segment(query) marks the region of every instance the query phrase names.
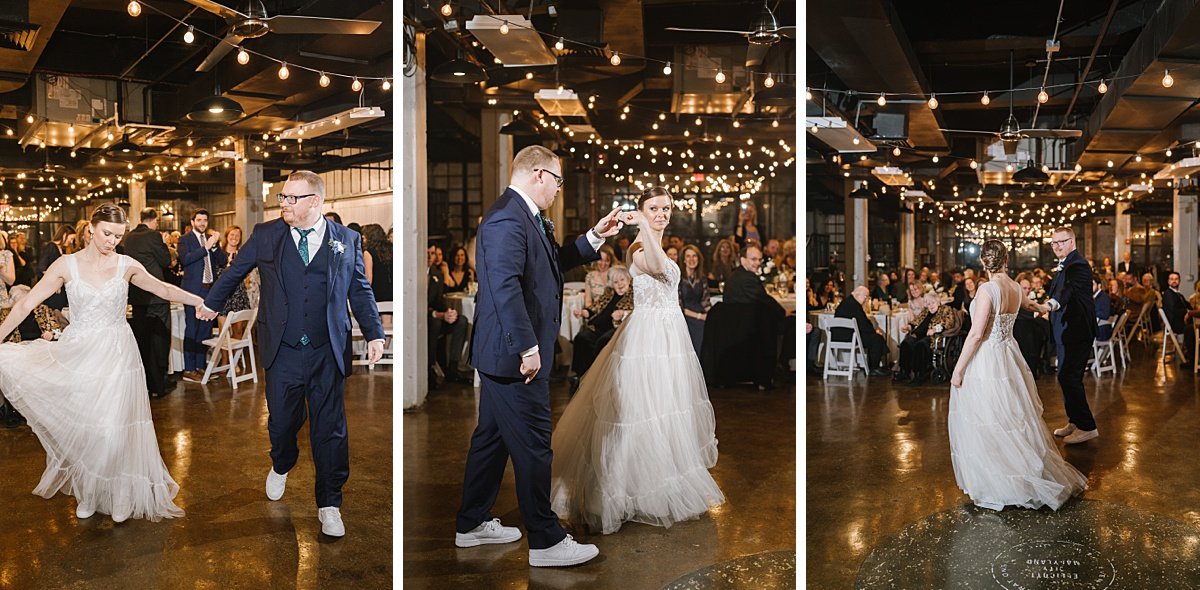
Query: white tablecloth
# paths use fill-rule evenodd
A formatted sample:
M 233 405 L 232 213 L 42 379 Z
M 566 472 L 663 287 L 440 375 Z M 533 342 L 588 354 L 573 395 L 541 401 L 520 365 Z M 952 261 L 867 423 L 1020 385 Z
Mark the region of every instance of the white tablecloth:
M 184 372 L 184 338 L 186 330 L 186 320 L 184 306 L 179 303 L 170 303 L 170 332 L 171 332 L 168 373 Z
M 796 298 L 795 294 L 780 296 L 770 291 L 767 292 L 788 312 L 794 312 L 796 308 Z M 714 305 L 723 301 L 723 294 L 718 293 L 710 295 L 710 304 Z
M 573 310 L 584 308 L 584 297 L 581 291 L 580 293 L 564 294 L 562 309 L 562 315 L 560 335 L 571 341 L 583 326 L 583 320 L 574 316 Z M 475 297 L 458 292 L 445 294 L 445 298 L 448 304 L 458 310 L 463 317 L 473 322 L 475 310 Z

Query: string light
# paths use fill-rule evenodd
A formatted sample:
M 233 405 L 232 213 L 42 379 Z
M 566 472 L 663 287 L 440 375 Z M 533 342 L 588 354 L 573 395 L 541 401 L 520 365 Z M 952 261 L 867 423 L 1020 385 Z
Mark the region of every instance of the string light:
M 1105 94 L 1108 90 L 1108 86 L 1102 78 L 1097 88 L 1097 89 L 1100 94 Z
M 766 78 L 764 79 L 763 84 L 765 88 L 771 88 L 775 85 L 775 81 L 772 75 L 768 73 Z M 810 95 L 812 93 L 807 93 Z
M 563 51 L 565 46 L 564 41 L 564 40 L 561 36 L 556 42 L 554 46 L 554 48 L 558 51 Z
M 193 43 L 195 39 L 194 28 L 190 26 L 183 36 L 185 43 L 189 44 Z
M 667 62 L 665 66 L 663 67 L 662 71 L 664 75 L 671 75 L 672 73 L 671 63 Z
M 249 61 L 250 57 L 249 53 L 243 48 L 239 47 L 237 58 L 238 63 L 242 65 L 246 65 Z
M 935 95 L 931 94 L 931 95 L 928 101 L 928 106 L 931 110 L 938 109 L 939 103 Z
M 879 106 L 881 107 L 886 105 L 887 103 L 885 96 L 882 92 L 880 94 L 876 101 Z
M 1044 87 L 1039 91 L 1037 97 L 1037 101 L 1042 104 L 1048 102 L 1049 96 Z
M 352 82 L 351 87 L 353 91 L 358 92 L 362 90 L 363 86 L 361 81 L 356 77 L 354 77 Z
M 985 106 L 987 106 L 990 104 L 991 100 L 987 91 L 986 90 L 981 98 L 981 104 Z
M 892 155 L 896 157 L 898 157 L 901 155 L 901 151 L 899 147 L 897 145 L 892 151 Z
M 448 1 L 441 6 L 440 11 L 443 16 L 447 17 L 451 16 L 453 12 L 453 8 L 450 2 Z
M 510 32 L 507 21 L 503 21 L 499 29 L 499 31 L 502 35 L 506 35 Z
M 130 16 L 134 17 L 138 17 L 142 12 L 142 8 L 140 4 L 137 0 L 131 0 L 127 6 L 127 11 Z
M 715 80 L 717 84 L 723 84 L 726 80 L 726 76 L 722 70 L 718 69 L 718 70 L 715 76 Z
M 382 90 L 387 91 L 391 90 L 391 83 L 389 78 L 385 78 L 381 85 Z M 560 86 L 559 90 L 561 91 L 562 87 Z
M 279 79 L 284 80 L 288 79 L 290 76 L 290 71 L 286 62 L 283 62 L 277 73 Z
M 329 77 L 325 72 L 321 72 L 319 80 L 319 85 L 324 88 L 329 86 L 331 82 Z
M 1172 87 L 1174 83 L 1174 78 L 1170 75 L 1169 70 L 1165 69 L 1164 72 L 1164 76 L 1162 79 L 1161 83 L 1163 87 L 1168 88 Z
M 619 66 L 621 63 L 621 59 L 618 52 L 614 52 L 610 59 L 610 64 L 614 66 Z

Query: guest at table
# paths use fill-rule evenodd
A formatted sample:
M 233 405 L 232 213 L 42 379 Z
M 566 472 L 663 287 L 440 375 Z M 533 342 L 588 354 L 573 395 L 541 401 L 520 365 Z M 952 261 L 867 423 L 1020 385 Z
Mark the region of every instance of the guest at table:
M 734 243 L 728 239 L 723 239 L 718 241 L 713 250 L 712 263 L 708 273 L 708 288 L 713 289 L 719 289 L 721 284 L 726 281 L 728 276 L 733 272 L 737 265 Z
M 757 209 L 755 205 L 752 201 L 743 201 L 739 213 L 738 225 L 735 228 L 733 236 L 736 246 L 743 247 L 751 242 L 757 243 L 760 247 L 765 240 L 765 236 L 763 230 L 758 226 L 757 213 Z
M 942 305 L 937 295 L 931 294 L 910 304 L 910 309 L 916 308 L 920 311 L 911 318 L 909 323 L 901 326 L 900 331 L 905 335 L 899 346 L 899 370 L 893 378 L 894 382 L 903 382 L 913 386 L 923 384 L 929 377 L 932 367 L 932 336 L 952 331 L 959 326 L 958 316 L 951 307 Z
M 865 286 L 860 285 L 853 290 L 852 295 L 841 302 L 834 314 L 836 318 L 845 318 L 855 320 L 861 338 L 861 342 L 867 356 L 867 369 L 870 376 L 891 376 L 890 372 L 881 366 L 881 360 L 887 348 L 886 339 L 883 333 L 874 327 L 868 317 L 864 307 L 868 299 L 869 292 Z M 837 328 L 830 330 L 831 340 L 842 342 L 849 341 L 853 338 L 853 334 L 850 330 L 842 328 Z
M 842 299 L 832 278 L 825 282 L 819 295 L 819 301 L 823 307 L 835 307 L 841 303 Z
M 1101 277 L 1097 275 L 1093 275 L 1093 295 L 1095 310 L 1095 314 L 1098 325 L 1096 340 L 1105 341 L 1112 337 L 1113 327 L 1112 323 L 1104 324 L 1099 324 L 1099 322 L 1110 320 L 1116 320 L 1112 313 L 1112 303 L 1104 287 L 1105 280 Z
M 599 252 L 600 258 L 591 265 L 592 267 L 585 276 L 584 301 L 584 306 L 589 307 L 605 293 L 611 286 L 609 270 L 615 266 L 616 254 L 612 247 L 606 244 L 601 246 Z
M 1028 310 L 1023 307 L 1018 310 L 1013 330 L 1014 338 L 1033 376 L 1037 378 L 1043 373 L 1052 373 L 1051 359 L 1056 357 L 1056 350 L 1053 344 L 1052 328 L 1047 317 Z M 1021 288 L 1023 297 L 1032 299 L 1032 273 L 1021 273 L 1016 279 Z
M 429 384 L 431 389 L 436 389 L 440 384 L 439 370 L 447 380 L 462 384 L 472 384 L 473 380 L 460 374 L 458 370 L 468 331 L 467 324 L 469 320 L 459 317 L 458 311 L 446 305 L 444 286 L 445 274 L 439 248 L 431 245 L 427 253 L 429 265 L 427 275 L 428 288 L 427 297 L 428 329 L 428 339 L 427 343 L 430 361 L 429 372 Z M 439 344 L 442 338 L 448 338 L 450 345 L 449 355 L 444 355 Z
M 907 284 L 907 291 L 905 300 L 908 301 L 910 306 L 911 306 L 914 301 L 918 301 L 924 297 L 926 291 L 923 284 L 919 282 L 915 282 Z
M 1098 269 L 1100 274 L 1107 280 L 1115 276 L 1115 270 L 1112 263 L 1112 259 L 1106 256 L 1102 260 L 1100 268 Z
M 612 286 L 590 306 L 571 312 L 577 317 L 584 318 L 585 322 L 573 340 L 572 370 L 574 374 L 569 378 L 571 394 L 578 389 L 581 377 L 590 367 L 598 354 L 611 339 L 622 322 L 634 308 L 633 293 L 631 287 L 631 276 L 625 267 L 613 267 L 609 272 Z
M 69 238 L 74 236 L 75 230 L 73 225 L 64 224 L 57 229 L 51 243 L 47 245 L 39 260 L 37 274 L 39 280 L 54 261 L 67 253 L 67 243 Z M 67 298 L 64 290 L 60 288 L 42 303 L 53 309 L 60 310 L 67 306 Z
M 1124 287 L 1122 282 L 1116 278 L 1111 278 L 1106 281 L 1107 285 L 1107 291 L 1111 306 L 1111 315 L 1118 318 L 1127 310 L 1128 302 L 1124 294 Z
M 887 273 L 881 272 L 877 274 L 874 287 L 872 288 L 870 296 L 872 300 L 887 301 L 891 298 L 889 294 L 890 280 Z
M 686 245 L 683 249 L 683 265 L 679 287 L 680 301 L 691 338 L 696 354 L 700 356 L 705 323 L 708 311 L 711 307 L 709 290 L 707 289 L 703 258 L 699 248 L 693 245 Z M 814 295 L 811 303 L 815 303 Z
M 675 248 L 677 252 L 681 252 L 686 244 L 682 237 L 678 235 L 673 235 L 665 237 L 667 242 L 666 246 L 670 248 Z
M 466 249 L 460 246 L 450 249 L 449 263 L 443 267 L 444 292 L 467 292 L 468 284 L 475 281 L 474 270 L 470 267 Z
M 364 263 L 366 278 L 371 284 L 376 302 L 393 301 L 393 247 L 381 225 L 372 223 L 363 227 Z M 466 290 L 466 282 L 474 280 L 467 262 L 467 255 L 464 248 L 458 247 L 452 254 L 452 261 L 465 269 L 462 273 L 455 273 L 452 269 L 445 282 L 448 291 Z M 386 328 L 391 318 L 390 313 L 381 317 Z M 452 286 L 450 279 L 457 277 L 460 288 Z
M 811 286 L 811 278 L 806 276 L 806 307 L 807 311 L 818 311 L 824 308 L 817 294 Z
M 8 244 L 8 249 L 13 255 L 13 262 L 15 273 L 15 278 L 14 285 L 22 285 L 31 286 L 35 281 L 35 267 L 33 266 L 28 254 L 21 245 L 24 240 L 24 234 L 18 230 L 9 235 Z
M 19 325 L 9 336 L 6 341 L 12 343 L 41 339 L 49 341 L 57 338 L 56 334 L 65 327 L 59 312 L 41 303 Z M 0 392 L 0 425 L 6 428 L 15 428 L 25 423 L 25 419 Z M 30 290 L 29 286 L 17 285 L 12 290 L 12 299 L 11 304 L 0 308 L 0 322 L 4 321 L 11 310 L 11 306 L 28 294 Z
M 664 251 L 666 255 L 669 260 L 677 265 L 679 264 L 679 250 L 673 246 L 668 246 Z
M 1038 276 L 1037 270 L 1041 269 L 1036 269 L 1030 280 L 1030 291 L 1032 299 L 1039 304 L 1045 304 L 1049 297 L 1049 296 L 1044 287 L 1044 280 L 1043 276 Z
M 1188 299 L 1193 309 L 1200 309 L 1200 280 L 1198 280 L 1195 285 L 1193 294 Z
M 1171 271 L 1168 275 L 1168 288 L 1161 296 L 1163 312 L 1167 319 L 1173 332 L 1184 337 L 1184 366 L 1189 368 L 1194 360 L 1190 358 L 1195 348 L 1195 333 L 1193 327 L 1193 320 L 1200 312 L 1194 311 L 1189 301 L 1179 291 L 1181 280 L 1179 272 Z
M 895 299 L 899 303 L 907 303 L 909 299 L 908 294 L 908 285 L 916 281 L 916 275 L 912 268 L 903 270 L 903 278 L 891 281 L 890 290 L 889 294 L 891 299 Z
M 756 339 L 762 346 L 753 371 L 755 384 L 761 390 L 773 388 L 773 372 L 778 362 L 777 341 L 781 333 L 786 333 L 795 326 L 793 311 L 785 310 L 781 304 L 767 293 L 757 274 L 762 260 L 761 247 L 752 243 L 743 247 L 739 259 L 740 265 L 727 277 L 723 301 L 732 304 L 749 304 L 757 308 Z M 861 288 L 864 301 L 868 294 L 865 286 Z
M 796 240 L 794 236 L 781 244 L 781 252 L 780 256 L 781 262 L 779 266 L 781 270 L 785 269 L 793 276 L 798 273 L 799 268 L 796 261 Z

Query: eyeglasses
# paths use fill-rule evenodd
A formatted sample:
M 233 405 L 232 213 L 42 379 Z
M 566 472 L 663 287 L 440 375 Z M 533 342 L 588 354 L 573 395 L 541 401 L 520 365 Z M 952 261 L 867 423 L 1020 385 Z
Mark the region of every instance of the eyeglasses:
M 1053 245 L 1057 245 L 1067 243 L 1074 239 L 1070 237 L 1065 239 L 1059 240 L 1052 240 L 1051 243 Z
M 316 196 L 316 193 L 313 193 L 301 195 L 288 195 L 280 193 L 275 196 L 280 204 L 286 202 L 289 204 L 296 204 L 299 199 L 308 198 L 306 197 Z
M 555 178 L 556 183 L 557 187 L 562 187 L 564 183 L 564 178 L 561 176 L 547 169 L 535 169 L 535 171 L 540 172 L 545 172 L 549 174 Z

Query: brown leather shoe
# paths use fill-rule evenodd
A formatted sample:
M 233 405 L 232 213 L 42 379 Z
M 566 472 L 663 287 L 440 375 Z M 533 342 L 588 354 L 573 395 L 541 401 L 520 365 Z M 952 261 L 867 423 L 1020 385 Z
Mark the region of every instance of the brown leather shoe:
M 182 380 L 195 383 L 200 383 L 203 378 L 203 372 L 196 370 L 182 372 Z

